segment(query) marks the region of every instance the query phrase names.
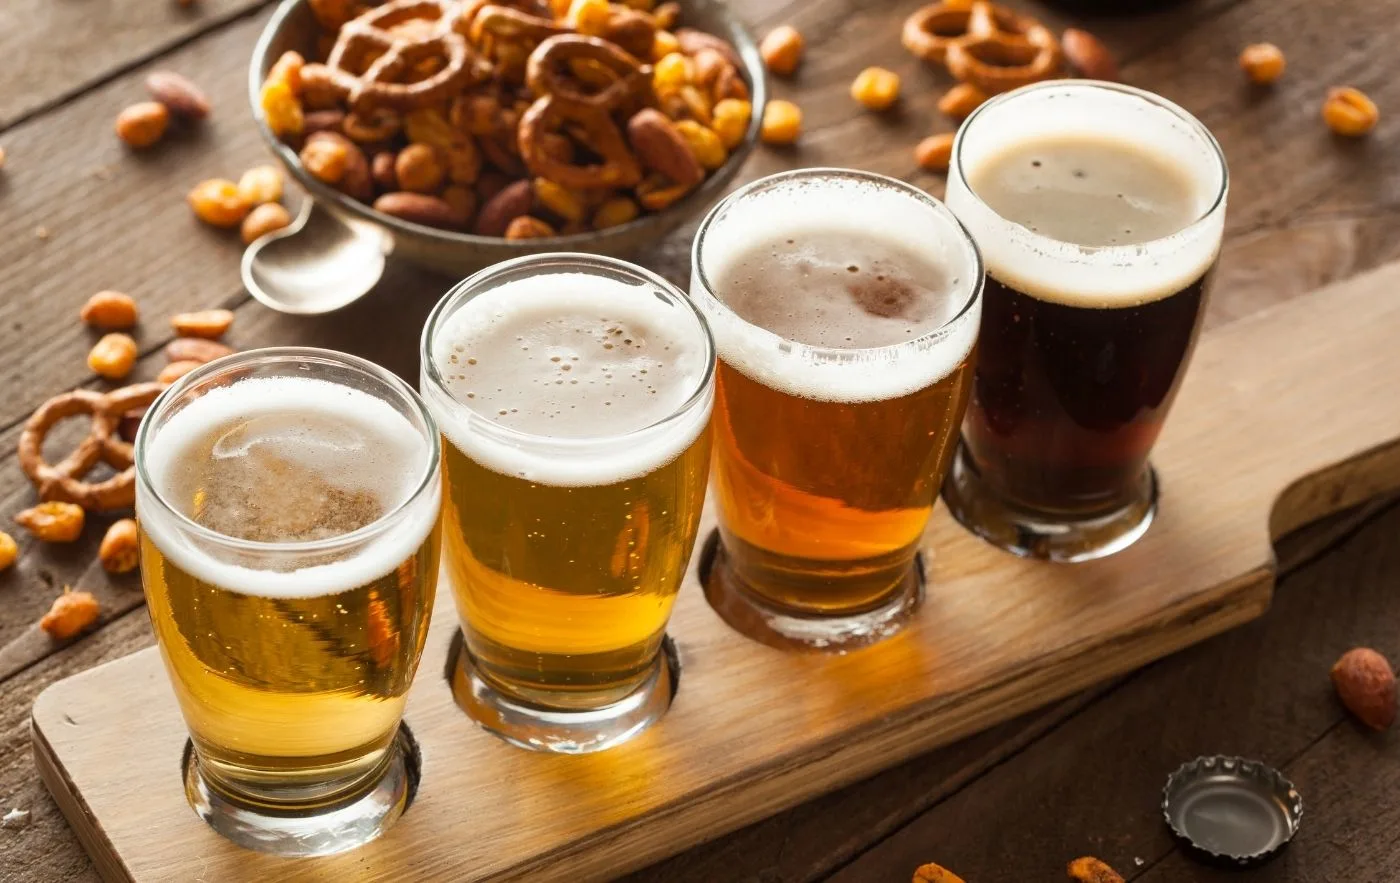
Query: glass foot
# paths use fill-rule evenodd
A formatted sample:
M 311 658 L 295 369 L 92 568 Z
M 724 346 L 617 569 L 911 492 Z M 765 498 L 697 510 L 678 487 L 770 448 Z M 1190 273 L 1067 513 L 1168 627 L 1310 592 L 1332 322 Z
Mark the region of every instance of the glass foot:
M 507 695 L 481 676 L 460 635 L 454 640 L 455 658 L 450 674 L 452 692 L 458 705 L 482 728 L 513 745 L 535 751 L 569 754 L 587 754 L 614 747 L 634 737 L 661 718 L 670 706 L 678 681 L 679 667 L 673 643 L 666 637 L 650 672 L 636 689 L 622 699 L 600 708 L 584 710 L 565 710 L 542 707 Z
M 379 837 L 402 815 L 416 789 L 418 777 L 417 750 L 403 726 L 387 754 L 384 768 L 372 785 L 346 800 L 310 808 L 282 809 L 239 801 L 211 784 L 202 773 L 198 756 L 187 743 L 183 772 L 186 795 L 193 809 L 217 832 L 238 845 L 261 852 L 286 857 L 310 857 L 331 855 L 353 849 Z
M 769 604 L 747 587 L 730 565 L 717 534 L 712 536 L 703 553 L 701 576 L 707 600 L 726 623 L 746 637 L 780 649 L 842 653 L 878 642 L 894 635 L 907 623 L 923 599 L 923 570 L 919 557 L 886 602 L 875 608 L 847 616 L 802 615 Z
M 943 488 L 943 498 L 954 518 L 970 531 L 993 545 L 1018 556 L 1067 563 L 1095 560 L 1120 551 L 1135 543 L 1147 530 L 1155 516 L 1158 492 L 1155 474 L 1150 467 L 1144 469 L 1134 490 L 1134 501 L 1114 511 L 1083 518 L 1067 519 L 1062 515 L 1046 514 L 1022 508 L 1000 498 L 987 485 L 960 445 Z

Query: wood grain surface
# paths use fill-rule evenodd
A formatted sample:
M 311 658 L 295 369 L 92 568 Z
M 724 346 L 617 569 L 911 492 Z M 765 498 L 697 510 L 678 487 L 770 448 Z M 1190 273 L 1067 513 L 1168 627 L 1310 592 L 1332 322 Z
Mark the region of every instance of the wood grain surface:
M 419 324 L 428 307 L 449 282 L 397 268 L 370 299 L 336 319 L 309 323 L 271 315 L 245 299 L 237 280 L 237 243 L 195 224 L 182 204 L 185 191 L 202 176 L 235 174 L 266 157 L 249 124 L 240 72 L 264 12 L 248 0 L 198 0 L 188 11 L 167 0 L 12 0 L 0 5 L 0 47 L 7 61 L 0 83 L 0 143 L 8 155 L 0 186 L 0 346 L 8 359 L 0 376 L 0 515 L 5 519 L 34 500 L 12 457 L 17 424 L 43 398 L 92 380 L 81 360 L 92 339 L 74 321 L 78 305 L 97 288 L 125 288 L 142 300 L 147 318 L 139 338 L 146 353 L 156 350 L 165 337 L 164 315 L 179 310 L 237 303 L 234 343 L 312 341 L 376 358 L 408 377 L 416 376 L 414 347 L 392 337 Z M 1121 54 L 1125 79 L 1178 100 L 1218 134 L 1230 159 L 1233 185 L 1226 244 L 1208 323 L 1214 327 L 1400 256 L 1394 225 L 1400 205 L 1400 80 L 1391 47 L 1400 35 L 1400 3 L 1283 0 L 1189 0 L 1165 12 L 1136 18 L 1079 20 Z M 0 880 L 92 879 L 86 860 L 34 777 L 24 712 L 42 685 L 151 641 L 135 580 L 107 578 L 92 562 L 98 527 L 75 549 L 40 548 L 21 536 L 21 563 L 0 576 L 0 805 L 31 810 L 32 826 L 0 830 Z M 951 127 L 933 107 L 948 78 L 913 61 L 895 46 L 898 25 L 917 0 L 744 0 L 740 12 L 758 30 L 789 20 L 806 32 L 810 52 L 798 78 L 775 84 L 778 96 L 797 99 L 807 113 L 806 135 L 796 150 L 762 152 L 745 169 L 746 178 L 787 166 L 837 163 L 895 174 L 941 192 L 940 179 L 915 170 L 910 150 L 918 136 Z M 814 880 L 876 841 L 941 793 L 944 774 L 931 771 L 924 787 L 892 788 L 913 774 L 898 771 L 805 806 L 666 863 L 647 879 Z M 211 125 L 135 157 L 111 137 L 111 120 L 124 104 L 145 97 L 140 81 L 149 67 L 167 67 L 190 75 L 210 92 L 217 108 Z M 96 591 L 105 604 L 103 629 L 66 647 L 50 641 L 32 626 L 65 582 Z M 1343 83 L 1361 86 L 1382 106 L 1382 123 L 1369 139 L 1353 143 L 1330 137 L 1316 110 L 1327 87 Z M 1385 880 L 1384 854 L 1358 845 L 1393 832 L 1361 814 L 1342 814 L 1354 828 L 1309 879 L 1338 879 L 1356 867 Z M 899 112 L 877 118 L 855 109 L 845 92 L 856 70 L 876 62 L 901 72 L 906 88 Z M 1326 530 L 1305 541 L 1330 549 L 1319 567 L 1343 557 L 1400 581 L 1400 567 L 1382 554 L 1397 529 L 1392 520 L 1388 533 L 1373 527 L 1342 548 Z M 1288 52 L 1289 73 L 1270 91 L 1247 88 L 1233 65 L 1240 46 L 1269 39 Z M 990 764 L 1025 731 L 1013 725 L 982 736 L 976 760 L 954 763 L 951 748 L 910 766 L 933 771 Z M 677 282 L 688 278 L 687 229 L 641 259 Z M 1036 821 L 1047 837 L 1074 843 L 1078 817 L 1094 795 L 1082 794 Z M 1000 858 L 963 870 L 969 881 L 999 879 L 997 867 L 1021 868 L 1021 879 L 1052 879 Z M 1233 673 L 1260 694 L 1273 690 L 1266 663 Z M 1031 0 L 1011 2 L 1060 26 L 1071 20 Z M 1149 728 L 1119 733 L 1126 748 L 1154 739 Z M 891 864 L 879 879 L 905 879 L 909 869 Z M 164 360 L 153 355 L 141 369 L 150 377 Z M 965 822 L 995 828 L 996 813 Z M 956 790 L 976 790 L 984 780 L 974 775 Z

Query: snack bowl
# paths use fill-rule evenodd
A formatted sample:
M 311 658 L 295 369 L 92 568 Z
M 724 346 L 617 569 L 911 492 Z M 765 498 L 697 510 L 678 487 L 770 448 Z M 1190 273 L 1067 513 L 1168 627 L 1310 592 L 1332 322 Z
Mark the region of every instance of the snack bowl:
M 753 113 L 744 140 L 731 151 L 727 161 L 691 192 L 662 211 L 644 214 L 629 222 L 599 230 L 527 240 L 511 240 L 425 226 L 387 215 L 332 188 L 307 172 L 296 151 L 275 136 L 262 115 L 259 98 L 266 74 L 285 50 L 296 50 L 309 59 L 317 57 L 317 41 L 322 31 L 306 0 L 283 0 L 256 43 L 249 71 L 250 100 L 260 133 L 292 179 L 300 185 L 318 208 L 328 211 L 352 230 L 380 234 L 384 253 L 442 273 L 463 277 L 499 261 L 534 253 L 566 251 L 625 257 L 651 245 L 708 209 L 722 195 L 756 145 L 766 97 L 763 66 L 754 38 L 722 0 L 683 0 L 683 24 L 725 38 L 737 50 L 750 91 Z

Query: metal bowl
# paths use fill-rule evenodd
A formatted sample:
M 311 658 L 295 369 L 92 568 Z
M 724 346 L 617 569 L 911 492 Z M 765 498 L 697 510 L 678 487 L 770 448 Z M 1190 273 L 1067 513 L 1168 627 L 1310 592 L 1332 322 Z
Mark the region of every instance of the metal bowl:
M 766 96 L 764 69 L 754 38 L 722 0 L 684 0 L 685 24 L 724 37 L 738 50 L 752 94 L 753 116 L 744 141 L 734 149 L 724 166 L 710 174 L 696 190 L 661 212 L 644 215 L 628 223 L 599 231 L 531 240 L 514 241 L 438 229 L 408 222 L 379 212 L 343 194 L 306 173 L 296 153 L 273 135 L 262 116 L 258 97 L 267 72 L 284 51 L 294 50 L 313 58 L 320 29 L 306 0 L 284 0 L 259 38 L 250 64 L 249 85 L 252 112 L 265 141 L 290 175 L 321 206 L 352 225 L 367 223 L 382 232 L 393 255 L 444 273 L 463 276 L 500 261 L 533 253 L 575 251 L 622 257 L 644 249 L 708 209 L 721 196 L 757 143 Z

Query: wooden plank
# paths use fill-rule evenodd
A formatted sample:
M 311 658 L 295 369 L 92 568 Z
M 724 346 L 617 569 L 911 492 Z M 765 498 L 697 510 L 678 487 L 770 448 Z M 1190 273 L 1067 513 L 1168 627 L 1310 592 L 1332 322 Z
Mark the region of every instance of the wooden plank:
M 1121 555 L 1069 569 L 1015 559 L 991 549 L 939 516 L 928 539 L 930 600 L 910 628 L 889 642 L 842 657 L 783 654 L 735 635 L 706 607 L 694 582 L 683 589 L 671 629 L 686 663 L 677 700 L 662 724 L 613 752 L 561 761 L 511 749 L 465 723 L 441 677 L 418 679 L 407 717 L 424 747 L 423 781 L 415 807 L 392 836 L 346 856 L 319 862 L 311 877 L 345 874 L 351 866 L 366 877 L 452 872 L 463 880 L 550 878 L 603 879 L 1129 669 L 1256 615 L 1267 601 L 1272 555 L 1266 523 L 1280 490 L 1307 476 L 1387 447 L 1400 455 L 1400 409 L 1376 406 L 1400 364 L 1389 333 L 1400 321 L 1399 264 L 1236 323 L 1205 337 L 1155 461 L 1165 490 L 1159 521 L 1140 543 Z M 231 879 L 275 875 L 282 866 L 273 858 L 248 855 L 205 829 L 190 814 L 169 765 L 184 739 L 156 654 L 147 651 L 53 686 L 35 703 L 36 749 L 52 753 L 52 763 L 90 809 L 69 822 L 102 830 L 122 864 L 116 879 L 160 880 L 189 874 L 189 857 Z M 438 616 L 430 633 L 425 671 L 440 671 L 454 621 Z M 124 799 L 137 784 L 150 790 L 143 814 L 123 812 Z M 476 836 L 468 845 L 452 836 L 452 819 L 474 817 Z M 114 683 L 146 685 L 138 716 Z M 1316 425 L 1310 433 L 1288 432 L 1305 407 Z M 560 779 L 558 763 L 569 762 L 570 776 Z M 64 714 L 85 724 L 63 727 Z

